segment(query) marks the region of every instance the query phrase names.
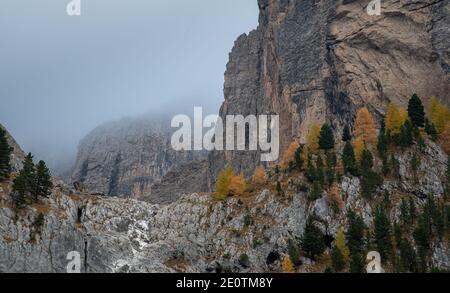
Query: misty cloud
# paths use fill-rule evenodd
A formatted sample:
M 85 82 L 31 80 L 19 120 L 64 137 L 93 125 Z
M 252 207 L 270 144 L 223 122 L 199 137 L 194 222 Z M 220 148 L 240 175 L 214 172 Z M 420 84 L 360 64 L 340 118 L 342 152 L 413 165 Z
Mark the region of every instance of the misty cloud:
M 206 111 L 217 112 L 223 98 L 223 75 L 230 51 L 237 36 L 257 27 L 257 0 L 152 0 L 82 0 L 82 15 L 78 17 L 68 17 L 65 9 L 70 0 L 6 0 L 1 3 L 0 16 L 0 36 L 2 43 L 0 50 L 0 122 L 8 128 L 25 150 L 35 152 L 37 157 L 46 159 L 54 167 L 61 163 L 70 164 L 79 140 L 91 130 L 103 122 L 144 113 L 172 113 L 176 110 L 192 112 L 194 106 L 203 106 Z

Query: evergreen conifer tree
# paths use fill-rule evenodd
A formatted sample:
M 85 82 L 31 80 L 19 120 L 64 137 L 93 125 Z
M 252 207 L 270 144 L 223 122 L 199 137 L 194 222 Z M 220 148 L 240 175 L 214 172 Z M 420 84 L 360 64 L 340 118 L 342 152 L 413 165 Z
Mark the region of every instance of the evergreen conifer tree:
M 324 185 L 325 181 L 324 166 L 322 158 L 319 154 L 316 162 L 316 166 L 317 178 L 319 182 L 321 185 L 322 186 Z
M 346 235 L 347 245 L 349 249 L 351 254 L 362 253 L 364 245 L 365 225 L 363 220 L 361 216 L 357 215 L 353 210 L 348 210 L 347 217 L 349 225 Z
M 378 177 L 376 173 L 372 170 L 373 166 L 373 156 L 369 150 L 365 149 L 362 154 L 361 161 L 360 166 L 361 164 L 361 192 L 363 196 L 367 198 L 371 198 L 374 192 L 376 191 L 378 182 Z
M 413 94 L 409 102 L 408 109 L 408 115 L 410 118 L 413 125 L 413 126 L 418 127 L 424 127 L 425 123 L 425 114 L 424 107 L 421 100 L 418 96 L 417 94 Z
M 342 160 L 344 168 L 344 171 L 353 175 L 356 176 L 358 175 L 357 169 L 357 165 L 353 146 L 350 141 L 347 141 L 344 147 L 343 153 L 342 156 Z
M 346 125 L 343 131 L 343 135 L 342 139 L 344 142 L 348 142 L 351 141 L 352 137 L 351 138 L 351 133 L 350 128 Z
M 392 244 L 391 226 L 390 221 L 385 212 L 384 208 L 378 207 L 375 214 L 374 225 L 375 223 L 375 238 L 377 246 L 378 251 L 380 254 L 383 260 L 387 260 L 392 254 L 393 245 Z
M 332 255 L 331 253 L 332 259 L 332 265 L 335 271 L 338 272 L 343 270 L 345 265 L 343 254 L 341 252 L 338 247 L 335 246 L 332 251 Z
M 44 161 L 40 160 L 36 168 L 36 195 L 39 196 L 47 197 L 51 194 L 50 190 L 53 186 L 53 185 L 50 172 L 46 165 Z
M 364 270 L 365 264 L 362 256 L 361 253 L 356 252 L 351 255 L 350 266 L 350 273 L 356 274 L 360 274 L 365 273 Z
M 372 170 L 374 162 L 374 159 L 372 153 L 367 149 L 365 149 L 362 154 L 361 161 L 360 166 L 361 164 L 361 170 L 363 171 Z
M 331 186 L 332 185 L 334 181 L 336 176 L 335 171 L 335 169 L 337 162 L 336 154 L 333 152 L 328 152 L 326 155 L 326 179 L 328 186 Z
M 315 201 L 323 196 L 322 195 L 323 190 L 321 185 L 319 181 L 318 182 L 317 180 L 313 182 L 312 190 L 311 188 L 308 199 L 309 199 L 310 202 Z
M 33 202 L 36 198 L 36 173 L 35 166 L 33 162 L 33 157 L 30 152 L 25 159 L 23 163 L 23 167 L 14 181 L 13 186 L 14 195 L 13 198 L 15 202 L 16 207 L 21 208 L 24 204 Z
M 294 156 L 295 168 L 299 171 L 301 171 L 303 168 L 304 161 L 302 156 L 303 154 L 303 146 L 300 146 L 296 151 Z
M 306 170 L 305 175 L 308 180 L 312 183 L 318 179 L 317 171 L 312 161 L 311 155 L 308 155 L 307 169 Z
M 29 153 L 26 157 L 23 163 L 23 168 L 19 175 L 23 174 L 25 179 L 26 192 L 30 195 L 35 195 L 36 187 L 36 170 L 35 166 L 33 162 L 33 157 L 31 153 Z
M 334 148 L 335 141 L 333 132 L 331 128 L 328 124 L 324 124 L 321 129 L 320 133 L 319 142 L 319 148 L 323 150 L 330 150 Z
M 311 259 L 315 260 L 317 256 L 321 255 L 325 251 L 326 247 L 324 240 L 324 236 L 322 232 L 315 224 L 313 219 L 309 218 L 306 224 L 304 233 L 301 239 L 301 248 Z
M 406 238 L 401 238 L 399 243 L 400 257 L 402 267 L 405 271 L 413 273 L 417 272 L 417 257 L 416 253 L 414 249 L 410 243 Z
M 276 191 L 278 196 L 282 197 L 284 196 L 284 192 L 282 188 L 281 183 L 280 181 L 277 181 L 276 186 Z
M 425 121 L 425 132 L 430 136 L 431 140 L 436 141 L 437 141 L 438 137 L 438 133 L 434 124 L 427 119 Z
M 405 227 L 411 224 L 411 222 L 410 211 L 408 202 L 403 198 L 401 202 L 400 209 L 400 218 Z
M 0 128 L 0 181 L 3 180 L 8 179 L 10 175 L 11 171 L 11 165 L 10 161 L 11 155 L 13 149 L 10 146 L 7 140 L 6 133 L 5 129 Z
M 426 271 L 426 261 L 430 246 L 430 242 L 429 238 L 430 232 L 430 228 L 428 223 L 429 219 L 429 214 L 428 216 L 425 212 L 419 219 L 418 223 L 416 227 L 413 232 L 413 236 L 416 244 L 418 253 L 420 260 L 421 265 L 421 269 L 423 272 Z
M 19 210 L 23 208 L 27 203 L 26 196 L 27 194 L 26 181 L 24 176 L 19 174 L 14 180 L 13 185 L 13 192 L 11 196 L 15 210 Z
M 413 224 L 414 220 L 417 216 L 417 211 L 416 206 L 412 198 L 409 198 L 409 211 L 410 223 Z
M 407 120 L 403 126 L 402 126 L 400 134 L 396 137 L 396 139 L 397 145 L 403 148 L 406 148 L 414 144 L 413 135 L 414 127 L 410 120 Z
M 379 133 L 377 146 L 378 152 L 382 158 L 385 158 L 386 157 L 386 153 L 388 149 L 389 143 L 388 137 L 386 134 L 385 124 L 383 120 L 381 123 L 380 133 L 379 131 Z

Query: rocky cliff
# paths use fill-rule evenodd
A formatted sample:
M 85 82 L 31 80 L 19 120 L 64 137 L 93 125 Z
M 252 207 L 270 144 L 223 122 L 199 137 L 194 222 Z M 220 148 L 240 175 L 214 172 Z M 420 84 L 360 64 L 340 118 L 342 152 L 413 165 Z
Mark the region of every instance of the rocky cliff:
M 337 187 L 343 205 L 336 210 L 332 203 L 330 193 L 325 191 L 317 200 L 310 201 L 306 192 L 290 189 L 289 196 L 281 196 L 270 189 L 258 191 L 249 197 L 231 198 L 226 201 L 218 201 L 209 195 L 185 195 L 177 201 L 165 206 L 153 205 L 137 200 L 96 196 L 71 190 L 57 180 L 51 196 L 16 213 L 11 207 L 10 186 L 6 184 L 0 194 L 0 272 L 66 272 L 68 252 L 76 251 L 80 254 L 81 272 L 281 272 L 281 259 L 289 254 L 288 242 L 301 238 L 307 218 L 314 216 L 330 248 L 338 231 L 347 227 L 346 209 L 352 209 L 361 214 L 368 228 L 373 229 L 375 203 L 381 201 L 382 196 L 369 200 L 362 198 L 360 191 L 360 182 L 358 178 L 344 176 Z M 420 152 L 421 162 L 415 177 L 410 171 L 409 164 L 415 148 L 396 155 L 399 165 L 399 178 L 386 180 L 379 189 L 379 194 L 388 194 L 390 205 L 389 219 L 394 223 L 400 221 L 400 198 L 411 198 L 420 212 L 424 206 L 426 196 L 430 194 L 437 199 L 443 199 L 443 183 L 445 179 L 446 158 L 438 146 L 431 142 L 427 142 L 427 147 Z M 443 242 L 436 239 L 431 241 L 428 267 L 450 270 L 450 253 L 448 239 L 445 235 Z M 330 252 L 328 248 L 321 258 L 314 260 L 301 256 L 301 265 L 296 269 L 300 272 L 322 272 L 330 262 Z M 386 271 L 393 271 L 393 267 L 385 266 Z M 292 179 L 301 179 L 297 174 Z
M 177 198 L 177 194 L 169 189 L 169 195 L 159 193 L 160 187 L 152 193 L 152 186 L 156 183 L 160 183 L 167 173 L 182 166 L 186 163 L 202 158 L 204 154 L 200 152 L 175 152 L 171 146 L 171 134 L 170 121 L 166 119 L 154 119 L 141 117 L 139 118 L 130 118 L 119 121 L 108 123 L 97 128 L 81 141 L 78 155 L 72 176 L 72 181 L 82 183 L 87 189 L 108 195 L 137 198 L 144 196 L 149 200 L 157 203 L 167 201 L 170 196 Z M 197 185 L 195 190 L 190 190 L 188 186 L 184 186 L 184 192 L 192 192 L 202 188 Z M 184 170 L 189 169 L 184 166 Z
M 156 198 L 166 205 L 156 205 L 132 199 L 104 197 L 81 190 L 73 190 L 57 180 L 51 196 L 18 212 L 13 210 L 10 194 L 12 182 L 2 182 L 0 193 L 0 272 L 65 272 L 67 263 L 67 254 L 73 250 L 80 253 L 83 272 L 278 272 L 282 271 L 281 260 L 290 254 L 289 241 L 297 243 L 304 232 L 307 219 L 314 218 L 328 247 L 320 258 L 311 259 L 301 254 L 297 272 L 321 272 L 330 265 L 331 251 L 337 232 L 348 228 L 347 210 L 351 209 L 361 215 L 367 228 L 366 249 L 372 249 L 376 206 L 386 205 L 388 219 L 392 225 L 401 222 L 401 199 L 411 200 L 418 212 L 412 222 L 416 227 L 423 220 L 419 215 L 428 211 L 427 197 L 437 201 L 447 210 L 438 216 L 434 215 L 427 236 L 426 267 L 450 270 L 450 248 L 448 240 L 448 201 L 446 156 L 438 145 L 425 137 L 424 146 L 415 145 L 404 150 L 392 149 L 389 154 L 397 164 L 398 175 L 384 176 L 372 199 L 362 196 L 360 177 L 343 176 L 313 199 L 309 195 L 311 187 L 302 172 L 284 173 L 248 195 L 217 201 L 212 194 L 187 194 L 178 199 L 175 194 L 187 193 L 208 181 L 211 189 L 217 172 L 228 162 L 249 174 L 258 163 L 258 153 L 241 152 L 211 153 L 207 161 L 196 162 L 191 154 L 172 152 L 165 126 L 154 122 L 138 122 L 134 120 L 99 127 L 82 142 L 73 179 L 100 193 L 133 197 L 161 195 Z M 434 95 L 446 102 L 450 102 L 449 75 L 449 1 L 383 1 L 382 16 L 368 16 L 365 11 L 366 1 L 259 0 L 260 18 L 258 29 L 238 39 L 232 52 L 225 76 L 225 100 L 220 115 L 279 113 L 281 121 L 281 140 L 283 150 L 295 138 L 303 140 L 311 123 L 328 121 L 338 134 L 344 124 L 351 124 L 356 109 L 366 105 L 376 116 L 381 117 L 389 100 L 403 105 L 414 91 L 426 99 Z M 402 237 L 418 251 L 410 226 Z M 17 146 L 13 163 L 19 168 L 19 159 L 24 156 Z M 276 180 L 282 181 L 283 195 L 276 191 Z M 443 237 L 437 237 L 436 224 L 446 231 Z M 375 158 L 375 170 L 381 174 L 380 158 Z M 386 271 L 395 271 L 391 264 Z
M 399 105 L 405 105 L 412 94 L 416 93 L 426 101 L 434 95 L 446 103 L 450 103 L 450 0 L 407 1 L 382 1 L 382 16 L 369 16 L 365 8 L 370 1 L 333 0 L 259 0 L 259 25 L 257 29 L 238 38 L 230 55 L 225 74 L 224 94 L 225 100 L 219 113 L 225 121 L 227 115 L 280 114 L 280 141 L 282 154 L 295 138 L 303 143 L 312 123 L 328 121 L 338 133 L 346 123 L 352 126 L 356 110 L 366 105 L 377 119 L 382 117 L 388 103 L 392 101 Z M 104 193 L 146 198 L 158 203 L 174 201 L 183 192 L 213 190 L 218 172 L 231 162 L 236 172 L 243 171 L 248 177 L 260 162 L 260 153 L 247 151 L 211 152 L 206 163 L 182 165 L 185 161 L 192 162 L 192 154 L 179 154 L 171 151 L 166 131 L 153 131 L 151 126 L 116 126 L 102 127 L 91 133 L 80 145 L 80 150 L 72 180 L 84 182 L 90 188 Z M 196 173 L 187 183 L 185 175 Z M 176 168 L 172 168 L 175 163 L 182 163 Z M 170 171 L 169 177 L 163 177 Z
M 14 172 L 18 172 L 22 167 L 22 162 L 25 158 L 25 154 L 16 141 L 7 130 L 7 129 L 0 124 L 0 128 L 6 131 L 7 140 L 9 145 L 13 148 L 13 151 L 11 155 L 11 161 L 12 171 Z
M 250 33 L 239 37 L 230 55 L 225 75 L 224 95 L 225 101 L 221 109 L 221 115 L 224 119 L 229 114 L 259 114 L 276 113 L 280 115 L 281 151 L 285 150 L 293 139 L 304 141 L 312 122 L 328 122 L 339 132 L 345 124 L 352 124 L 357 109 L 365 105 L 377 117 L 383 116 L 388 103 L 392 101 L 399 105 L 405 105 L 412 94 L 416 93 L 426 101 L 433 95 L 450 104 L 450 0 L 398 1 L 382 0 L 382 15 L 372 17 L 365 12 L 369 0 L 316 0 L 258 0 L 260 12 L 258 28 Z M 217 174 L 227 161 L 233 162 L 235 170 L 242 170 L 249 174 L 259 162 L 258 154 L 246 152 L 211 153 L 210 160 L 210 180 L 214 181 Z

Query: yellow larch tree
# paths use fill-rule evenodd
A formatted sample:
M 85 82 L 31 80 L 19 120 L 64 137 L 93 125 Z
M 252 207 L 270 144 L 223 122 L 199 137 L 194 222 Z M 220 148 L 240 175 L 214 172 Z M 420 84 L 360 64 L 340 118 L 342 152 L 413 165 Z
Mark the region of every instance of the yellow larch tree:
M 377 142 L 376 126 L 373 117 L 365 106 L 359 110 L 357 114 L 355 123 L 354 132 L 355 137 L 360 138 L 367 144 L 374 146 L 376 146 Z
M 234 196 L 242 196 L 244 193 L 246 189 L 246 182 L 244 174 L 241 171 L 241 174 L 236 176 L 233 176 L 231 180 L 229 190 L 230 190 L 230 194 Z
M 402 108 L 398 109 L 396 105 L 393 103 L 388 104 L 388 108 L 385 119 L 385 123 L 386 129 L 389 133 L 393 135 L 401 133 L 401 129 L 404 124 L 408 118 L 408 114 L 406 109 Z
M 319 142 L 321 127 L 318 123 L 313 123 L 310 128 L 307 138 L 307 148 L 309 152 L 314 153 L 319 149 Z
M 229 196 L 230 192 L 230 185 L 234 175 L 231 165 L 228 165 L 226 168 L 220 171 L 216 184 L 216 195 L 217 199 L 222 200 L 224 200 Z
M 349 249 L 346 244 L 346 238 L 344 233 L 342 230 L 337 233 L 335 241 L 336 247 L 339 249 L 343 256 L 345 264 L 346 263 L 347 263 L 349 259 L 350 252 Z
M 440 104 L 437 108 L 434 115 L 434 119 L 432 121 L 435 126 L 436 129 L 439 134 L 443 133 L 446 129 L 447 124 L 450 120 L 450 112 L 446 105 Z
M 294 161 L 295 157 L 295 153 L 296 153 L 300 146 L 301 145 L 297 142 L 295 141 L 291 143 L 289 147 L 285 153 L 281 162 L 281 167 L 283 170 L 287 170 L 289 167 L 290 163 Z
M 434 123 L 436 112 L 436 111 L 440 104 L 439 100 L 434 96 L 433 96 L 430 101 L 428 105 L 428 116 L 431 122 L 432 121 Z
M 295 271 L 295 269 L 293 263 L 288 255 L 286 255 L 283 260 L 282 264 L 282 268 L 284 273 L 294 273 Z
M 361 136 L 357 138 L 354 143 L 354 151 L 356 160 L 359 161 L 361 160 L 362 154 L 366 147 L 366 146 L 365 142 Z
M 259 187 L 265 185 L 267 181 L 266 177 L 266 173 L 264 167 L 262 166 L 258 166 L 254 171 L 253 175 L 252 176 L 252 184 L 255 186 Z
M 405 123 L 409 118 L 408 114 L 408 110 L 406 108 L 402 107 L 399 109 L 399 113 L 401 124 L 404 125 Z
M 450 122 L 450 112 L 447 106 L 439 102 L 439 101 L 436 97 L 432 97 L 428 107 L 428 116 L 429 120 L 433 123 L 438 133 L 438 134 L 442 134 L 446 129 L 447 123 Z
M 396 134 L 400 133 L 402 124 L 401 120 L 397 106 L 393 103 L 389 103 L 385 119 L 385 123 L 386 129 L 390 134 Z

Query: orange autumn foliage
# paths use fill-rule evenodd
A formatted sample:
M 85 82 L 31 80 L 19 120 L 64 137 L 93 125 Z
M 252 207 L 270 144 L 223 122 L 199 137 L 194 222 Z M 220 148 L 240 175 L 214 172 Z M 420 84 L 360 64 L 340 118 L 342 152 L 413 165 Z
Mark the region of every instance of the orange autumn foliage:
M 367 144 L 374 146 L 376 146 L 377 142 L 376 126 L 373 117 L 365 106 L 359 110 L 357 114 L 354 129 L 354 133 L 355 137 L 360 138 Z
M 231 180 L 229 188 L 230 194 L 234 196 L 242 196 L 244 193 L 246 189 L 246 184 L 245 177 L 243 173 L 239 174 L 241 175 L 231 177 Z
M 285 256 L 282 263 L 282 268 L 284 273 L 294 273 L 295 271 L 294 265 L 289 256 Z
M 258 166 L 255 170 L 252 177 L 252 181 L 253 185 L 257 186 L 261 186 L 265 185 L 267 181 L 266 176 L 266 174 L 264 169 L 262 166 Z
M 294 161 L 295 157 L 295 153 L 296 153 L 300 146 L 301 145 L 297 142 L 295 141 L 291 143 L 288 149 L 285 153 L 281 162 L 281 167 L 283 170 L 287 170 L 289 168 L 289 164 Z
M 354 145 L 354 151 L 356 160 L 359 161 L 361 160 L 362 154 L 366 147 L 365 143 L 362 137 L 359 137 L 355 140 Z

